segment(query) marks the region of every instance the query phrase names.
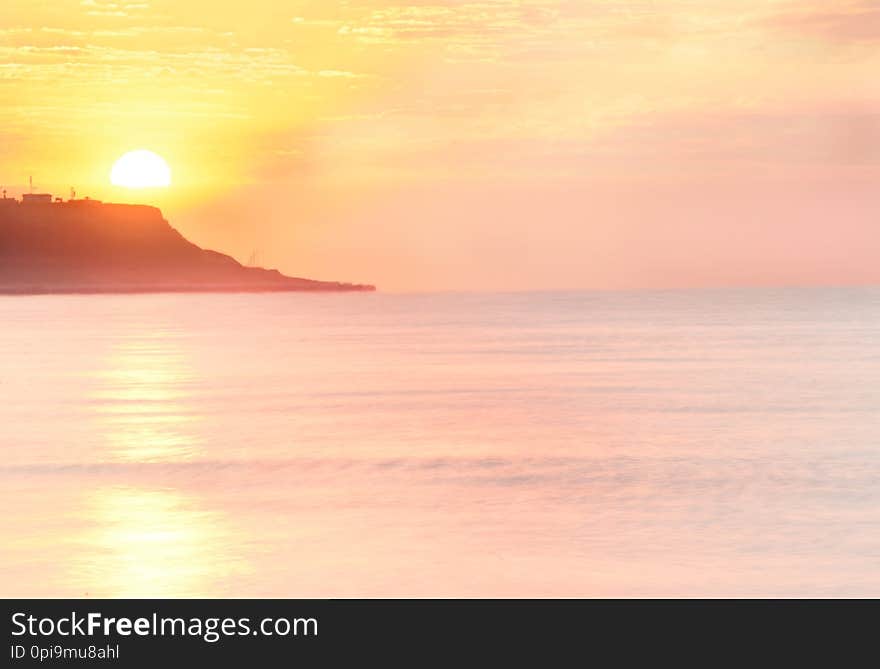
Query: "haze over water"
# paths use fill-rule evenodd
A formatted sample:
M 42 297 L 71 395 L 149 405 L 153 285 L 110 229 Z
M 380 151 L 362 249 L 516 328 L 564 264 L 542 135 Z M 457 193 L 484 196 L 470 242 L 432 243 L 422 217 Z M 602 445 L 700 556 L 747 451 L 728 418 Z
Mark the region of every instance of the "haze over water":
M 671 596 L 880 595 L 880 288 L 829 288 L 626 293 L 56 296 L 0 298 L 0 504 L 0 594 L 7 596 Z

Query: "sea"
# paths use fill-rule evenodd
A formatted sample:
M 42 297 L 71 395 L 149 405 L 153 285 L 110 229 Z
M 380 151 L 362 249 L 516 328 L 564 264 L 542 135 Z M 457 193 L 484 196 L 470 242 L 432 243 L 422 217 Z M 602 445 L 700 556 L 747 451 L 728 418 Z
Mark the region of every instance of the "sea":
M 880 287 L 616 292 L 376 294 L 188 294 L 1 297 L 0 313 L 0 597 L 880 597 Z

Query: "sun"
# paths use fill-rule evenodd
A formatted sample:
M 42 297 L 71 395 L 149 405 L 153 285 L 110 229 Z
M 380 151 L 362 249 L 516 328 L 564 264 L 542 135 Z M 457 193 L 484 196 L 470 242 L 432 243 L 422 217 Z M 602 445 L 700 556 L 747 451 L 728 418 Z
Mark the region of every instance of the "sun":
M 110 179 L 113 185 L 131 188 L 155 188 L 168 187 L 171 182 L 171 172 L 169 166 L 163 158 L 154 152 L 146 150 L 135 150 L 125 154 L 116 161 L 111 170 Z

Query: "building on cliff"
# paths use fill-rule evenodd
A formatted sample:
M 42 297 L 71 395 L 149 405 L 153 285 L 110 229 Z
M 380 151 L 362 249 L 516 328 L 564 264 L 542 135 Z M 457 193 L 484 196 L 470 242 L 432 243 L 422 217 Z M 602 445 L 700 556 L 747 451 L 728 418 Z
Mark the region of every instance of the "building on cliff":
M 4 189 L 0 198 L 0 207 L 8 207 L 24 205 L 44 205 L 51 204 L 78 207 L 83 206 L 101 205 L 102 201 L 87 197 L 79 199 L 70 199 L 66 201 L 59 197 L 53 198 L 52 194 L 44 193 L 26 193 L 22 195 L 20 200 L 14 197 L 7 197 L 7 193 Z
M 52 194 L 43 193 L 27 193 L 22 195 L 22 204 L 52 204 Z

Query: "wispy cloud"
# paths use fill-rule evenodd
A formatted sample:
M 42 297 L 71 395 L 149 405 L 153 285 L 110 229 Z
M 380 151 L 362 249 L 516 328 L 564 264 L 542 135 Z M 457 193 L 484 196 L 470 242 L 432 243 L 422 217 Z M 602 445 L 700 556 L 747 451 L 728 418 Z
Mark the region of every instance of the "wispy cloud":
M 862 41 L 880 41 L 880 4 L 872 0 L 860 0 L 855 2 L 840 2 L 829 8 L 825 3 L 819 6 L 802 8 L 792 8 L 769 17 L 766 24 L 772 27 L 803 35 L 827 39 L 839 42 Z

